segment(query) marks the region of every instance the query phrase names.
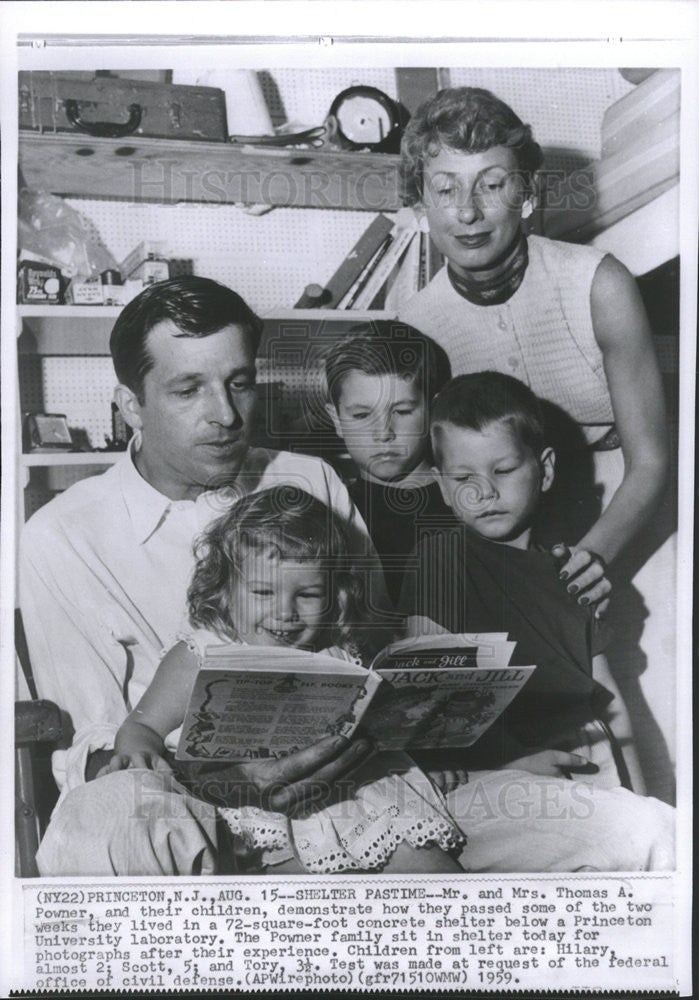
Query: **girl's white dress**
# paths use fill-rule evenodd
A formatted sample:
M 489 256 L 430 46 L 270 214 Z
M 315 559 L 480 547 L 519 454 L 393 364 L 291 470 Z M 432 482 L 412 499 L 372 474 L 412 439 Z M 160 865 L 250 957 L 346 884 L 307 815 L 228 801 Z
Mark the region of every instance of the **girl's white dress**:
M 447 851 L 462 847 L 466 839 L 451 819 L 442 795 L 406 753 L 398 752 L 379 752 L 355 770 L 347 781 L 347 793 L 331 804 L 311 812 L 302 818 L 291 819 L 283 814 L 249 806 L 219 810 L 233 833 L 251 849 L 261 851 L 263 865 L 275 865 L 294 858 L 310 873 L 332 873 L 351 870 L 374 870 L 382 868 L 403 840 L 414 847 L 437 846 Z M 221 646 L 221 639 L 214 633 L 201 628 L 180 636 L 202 664 L 207 645 Z M 360 664 L 359 660 L 338 646 L 322 652 Z

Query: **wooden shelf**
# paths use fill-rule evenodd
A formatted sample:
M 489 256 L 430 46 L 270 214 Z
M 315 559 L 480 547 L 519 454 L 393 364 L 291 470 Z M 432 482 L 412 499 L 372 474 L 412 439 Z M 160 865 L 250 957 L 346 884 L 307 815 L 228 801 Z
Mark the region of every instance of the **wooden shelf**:
M 140 138 L 110 139 L 59 133 L 36 133 L 21 131 L 19 139 L 19 164 L 25 182 L 30 188 L 79 197 L 115 197 L 132 201 L 233 203 L 393 212 L 400 207 L 397 155 L 320 150 L 280 149 L 207 142 Z
M 100 465 L 110 465 L 115 463 L 123 456 L 124 451 L 117 452 L 84 452 L 80 453 L 70 452 L 32 453 L 24 453 L 20 455 L 20 464 L 26 468 L 35 467 L 77 466 Z
M 72 318 L 89 319 L 109 319 L 113 321 L 117 318 L 123 307 L 119 306 L 91 306 L 69 305 L 46 305 L 24 304 L 18 306 L 19 316 L 23 318 L 58 319 Z
M 109 356 L 109 338 L 120 307 L 41 306 L 19 306 L 20 321 L 17 345 L 18 354 Z
M 262 319 L 266 324 L 268 321 L 299 320 L 334 321 L 351 323 L 371 319 L 396 319 L 396 314 L 391 311 L 382 310 L 326 309 L 276 309 L 262 315 Z
M 112 329 L 121 307 L 42 306 L 24 305 L 18 307 L 21 320 L 17 351 L 20 355 L 79 356 L 109 356 L 109 340 Z M 393 312 L 384 311 L 319 309 L 295 310 L 291 308 L 273 310 L 263 316 L 267 336 L 277 335 L 284 324 L 292 326 L 299 322 L 308 324 L 310 329 L 316 330 L 320 327 L 334 328 L 337 336 L 354 323 L 369 319 L 395 319 Z
M 51 326 L 54 322 L 67 319 L 115 321 L 122 310 L 123 306 L 35 305 L 18 305 L 19 317 L 36 320 L 51 320 Z M 395 313 L 387 310 L 305 309 L 277 308 L 261 315 L 261 319 L 306 318 L 326 319 L 388 319 L 395 318 Z

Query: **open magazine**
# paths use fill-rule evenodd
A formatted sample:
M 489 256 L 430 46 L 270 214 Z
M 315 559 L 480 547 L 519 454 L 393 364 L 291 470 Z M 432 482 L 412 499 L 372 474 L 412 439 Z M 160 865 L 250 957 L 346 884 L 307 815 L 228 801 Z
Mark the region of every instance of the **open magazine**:
M 515 643 L 504 633 L 484 633 L 476 635 L 439 634 L 395 642 L 380 652 L 368 669 L 335 657 L 283 647 L 258 648 L 228 644 L 207 647 L 203 667 L 196 677 L 178 744 L 176 759 L 231 761 L 283 756 L 332 734 L 350 736 L 359 728 L 381 749 L 468 747 L 496 720 L 531 676 L 535 666 L 509 666 Z

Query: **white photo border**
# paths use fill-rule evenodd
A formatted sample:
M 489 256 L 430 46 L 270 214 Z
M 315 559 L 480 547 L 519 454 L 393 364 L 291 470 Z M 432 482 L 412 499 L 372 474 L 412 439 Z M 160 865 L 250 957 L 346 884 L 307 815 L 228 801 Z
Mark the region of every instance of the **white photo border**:
M 677 664 L 685 664 L 677 677 L 677 770 L 679 838 L 675 919 L 678 985 L 683 996 L 691 984 L 691 869 L 692 719 L 692 573 L 695 374 L 696 370 L 697 208 L 697 67 L 699 63 L 696 5 L 682 2 L 526 2 L 494 3 L 410 2 L 270 2 L 98 2 L 88 3 L 0 2 L 3 143 L 2 148 L 2 394 L 3 405 L 2 556 L 2 746 L 3 774 L 11 774 L 13 685 L 12 621 L 16 544 L 14 501 L 18 473 L 14 454 L 18 405 L 15 375 L 8 361 L 15 322 L 15 283 L 17 124 L 16 75 L 18 68 L 55 69 L 76 58 L 91 68 L 97 62 L 115 68 L 163 68 L 181 56 L 183 44 L 200 44 L 222 61 L 235 57 L 237 66 L 259 68 L 268 64 L 302 67 L 312 54 L 314 66 L 358 65 L 489 66 L 676 66 L 682 70 L 680 218 L 681 276 L 681 328 L 679 492 L 679 579 Z M 0 987 L 7 986 L 22 955 L 22 891 L 13 875 L 14 837 L 7 822 L 1 846 L 3 910 L 0 919 Z M 2 800 L 10 816 L 10 782 L 6 780 Z M 192 34 L 191 24 L 212 26 L 197 39 Z

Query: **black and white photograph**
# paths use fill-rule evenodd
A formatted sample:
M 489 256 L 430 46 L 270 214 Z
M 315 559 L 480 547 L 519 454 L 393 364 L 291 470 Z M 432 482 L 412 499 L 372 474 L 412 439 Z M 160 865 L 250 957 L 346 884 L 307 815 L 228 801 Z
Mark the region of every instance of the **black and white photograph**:
M 588 30 L 567 28 L 550 3 L 492 4 L 482 24 L 475 4 L 423 4 L 369 3 L 94 3 L 2 3 L 3 712 L 14 765 L 14 829 L 7 823 L 3 895 L 7 902 L 3 988 L 69 996 L 80 991 L 250 995 L 326 991 L 393 996 L 504 994 L 538 991 L 690 996 L 691 630 L 697 222 L 696 37 L 688 3 L 650 4 L 597 4 Z

